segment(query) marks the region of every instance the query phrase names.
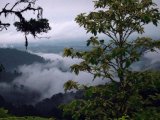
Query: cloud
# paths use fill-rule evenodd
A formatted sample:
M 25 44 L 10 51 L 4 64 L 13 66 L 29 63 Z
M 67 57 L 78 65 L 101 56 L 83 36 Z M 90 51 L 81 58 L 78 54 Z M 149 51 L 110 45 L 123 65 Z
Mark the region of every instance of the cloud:
M 78 82 L 80 84 L 84 84 L 89 86 L 92 85 L 104 84 L 108 81 L 107 80 L 103 80 L 100 78 L 98 78 L 93 81 L 93 75 L 90 74 L 86 72 L 80 72 L 78 76 L 73 73 L 70 72 L 70 66 L 77 63 L 81 62 L 81 59 L 73 59 L 68 57 L 64 57 L 63 58 L 61 54 L 43 53 L 33 53 L 46 58 L 44 59 L 49 60 L 49 62 L 41 64 L 40 63 L 36 63 L 29 65 L 24 65 L 19 67 L 18 70 L 21 74 L 20 76 L 16 78 L 11 82 L 8 83 L 4 82 L 0 82 L 0 90 L 1 88 L 0 94 L 7 100 L 14 103 L 23 104 L 30 104 L 35 103 L 45 98 L 49 98 L 53 95 L 62 92 L 63 94 L 64 90 L 63 86 L 66 81 L 70 80 L 74 80 Z M 143 70 L 143 67 L 147 67 L 148 66 L 159 61 L 160 59 L 160 51 L 158 50 L 157 49 L 158 53 L 155 53 L 149 52 L 144 55 L 144 59 L 140 62 L 139 63 L 134 65 L 133 68 L 135 70 Z M 146 66 L 146 62 L 147 62 L 147 66 Z
M 160 49 L 156 49 L 156 52 L 148 52 L 144 54 L 144 57 L 150 60 L 151 62 L 151 64 L 153 64 L 160 61 Z
M 64 39 L 72 39 L 74 35 L 74 39 L 77 36 L 83 37 L 82 36 L 86 34 L 85 33 L 84 29 L 79 29 L 78 24 L 75 24 L 74 20 L 77 15 L 83 12 L 87 12 L 92 10 L 93 8 L 93 4 L 92 0 L 80 0 L 82 1 L 76 0 L 44 0 L 38 0 L 36 5 L 38 6 L 42 6 L 43 8 L 44 13 L 43 16 L 48 19 L 51 25 L 52 29 L 48 34 L 41 36 L 51 36 L 51 39 Z M 14 43 L 21 42 L 23 38 L 24 39 L 23 33 L 19 33 L 15 30 L 13 26 L 11 26 L 7 31 L 5 30 L 2 32 L 0 32 L 0 42 L 11 43 L 16 42 Z M 15 20 L 15 16 L 11 16 L 1 20 L 7 21 L 11 23 Z M 0 8 L 4 7 L 6 3 L 6 1 L 5 0 L 1 0 L 0 3 Z M 11 3 L 10 7 L 16 0 L 8 0 L 7 3 Z M 28 14 L 30 14 L 29 17 L 32 17 L 32 13 L 26 13 L 25 16 L 28 17 Z M 35 38 L 31 37 L 29 39 L 30 42 L 34 41 L 34 39 Z
M 85 30 L 84 29 L 79 27 L 79 26 L 76 22 L 72 20 L 72 21 L 59 22 L 55 22 L 51 24 L 52 29 L 48 34 L 48 36 L 52 36 L 50 37 L 56 40 L 65 40 L 63 39 L 69 40 L 73 40 L 73 39 L 75 40 L 80 38 L 84 38 L 88 37 L 89 34 L 87 35 Z
M 4 89 L 1 92 L 4 97 L 5 97 L 6 101 L 7 99 L 13 102 L 19 101 L 22 103 L 32 103 L 36 102 L 45 98 L 48 98 L 55 94 L 62 92 L 63 93 L 64 91 L 63 86 L 66 81 L 70 80 L 74 80 L 78 82 L 80 84 L 85 84 L 89 86 L 92 85 L 104 84 L 108 81 L 106 80 L 102 80 L 101 78 L 97 78 L 97 79 L 93 81 L 93 76 L 90 74 L 85 72 L 81 72 L 78 76 L 73 73 L 70 72 L 70 66 L 73 64 L 78 63 L 82 60 L 78 59 L 64 58 L 60 55 L 56 54 L 47 54 L 37 53 L 40 55 L 50 60 L 50 62 L 41 64 L 40 63 L 36 63 L 31 65 L 24 65 L 19 67 L 18 72 L 22 73 L 21 76 L 20 76 L 13 80 L 13 82 L 9 83 L 0 83 L 0 89 Z
M 152 71 L 152 69 L 157 70 L 159 70 L 160 68 L 160 64 L 159 66 L 160 60 L 160 50 L 158 49 L 157 48 L 155 52 L 152 52 L 146 51 L 142 57 L 141 57 L 140 61 L 136 62 L 131 65 L 131 69 L 137 71 L 143 71 L 151 69 Z
M 40 0 L 36 3 L 38 4 L 44 8 L 44 17 L 46 17 L 54 21 L 61 21 L 61 22 L 63 21 L 74 20 L 75 17 L 79 14 L 83 12 L 88 12 L 94 9 L 93 7 L 93 3 L 92 0 L 80 0 L 82 1 L 76 0 L 47 0 L 45 1 L 45 5 L 43 0 Z
M 92 85 L 104 83 L 106 82 L 105 80 L 101 80 L 100 78 L 93 81 L 93 77 L 91 74 L 84 72 L 79 72 L 81 73 L 77 76 L 73 73 L 70 72 L 70 66 L 73 64 L 80 62 L 81 60 L 78 59 L 64 58 L 59 55 L 56 55 L 52 54 L 53 57 L 52 61 L 50 63 L 44 64 L 35 64 L 27 66 L 22 66 L 19 68 L 19 72 L 22 72 L 22 76 L 19 77 L 13 82 L 24 85 L 42 93 L 43 93 L 43 97 L 48 97 L 52 96 L 52 95 L 60 92 L 64 92 L 63 88 L 63 84 L 68 80 L 75 80 L 79 82 L 81 84 L 85 84 Z M 45 58 L 48 55 L 50 56 L 51 54 L 44 54 Z
M 52 40 L 64 40 L 73 39 L 86 38 L 86 32 L 83 27 L 81 29 L 79 26 L 74 20 L 77 15 L 81 13 L 87 13 L 94 10 L 93 4 L 92 0 L 47 0 L 38 0 L 37 3 L 38 6 L 42 6 L 44 10 L 44 14 L 43 14 L 45 18 L 49 19 L 49 21 L 52 27 L 52 30 L 47 34 L 41 35 L 44 36 L 50 36 Z M 23 33 L 17 33 L 13 26 L 6 31 L 0 32 L 0 42 L 12 43 L 13 42 L 22 42 L 24 38 Z M 156 39 L 159 39 L 160 26 L 159 26 L 156 28 L 151 25 L 148 25 L 145 30 L 147 32 L 143 35 L 146 35 L 152 37 Z M 4 7 L 6 3 L 6 1 L 6 0 L 1 0 L 0 3 L 0 8 Z M 12 18 L 8 18 L 4 19 L 8 21 L 14 21 L 14 16 L 10 17 Z M 29 41 L 31 42 L 35 42 L 34 38 L 33 37 L 29 37 Z M 13 4 L 16 0 L 7 0 L 7 3 L 8 2 Z M 158 7 L 160 5 L 160 1 L 158 0 L 153 0 L 157 3 Z
M 26 88 L 24 93 L 26 93 L 26 91 L 33 91 L 37 97 L 35 97 L 34 101 L 38 100 L 42 100 L 42 99 L 51 97 L 53 95 L 61 92 L 63 93 L 64 91 L 63 86 L 66 81 L 70 80 L 74 80 L 78 82 L 80 84 L 84 84 L 89 86 L 93 85 L 104 84 L 108 81 L 106 80 L 102 80 L 102 78 L 98 78 L 93 81 L 93 75 L 90 74 L 86 72 L 80 72 L 79 75 L 75 75 L 75 74 L 70 72 L 70 66 L 74 64 L 78 63 L 82 61 L 81 59 L 73 59 L 69 57 L 61 57 L 63 56 L 59 54 L 45 53 L 35 53 L 43 57 L 47 60 L 50 60 L 50 62 L 41 64 L 37 63 L 30 65 L 28 65 L 20 66 L 18 70 L 22 75 L 18 77 L 12 82 L 12 86 L 14 85 L 18 86 L 22 86 Z M 159 61 L 160 61 L 160 52 L 158 49 L 156 54 L 156 52 L 150 52 L 146 53 L 141 61 L 132 68 L 135 69 L 143 70 L 143 67 L 148 67 L 144 64 L 151 65 Z M 135 67 L 139 66 L 138 67 L 138 68 Z

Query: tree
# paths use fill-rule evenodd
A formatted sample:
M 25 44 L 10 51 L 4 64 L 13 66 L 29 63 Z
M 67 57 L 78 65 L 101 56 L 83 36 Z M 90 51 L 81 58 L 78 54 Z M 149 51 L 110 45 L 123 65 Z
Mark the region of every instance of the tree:
M 151 0 L 98 0 L 94 2 L 95 6 L 94 6 L 97 11 L 91 12 L 89 14 L 83 13 L 77 16 L 75 20 L 79 25 L 84 27 L 87 31 L 94 35 L 87 41 L 87 46 L 91 46 L 93 48 L 88 51 L 83 51 L 79 52 L 74 50 L 71 48 L 64 50 L 64 56 L 68 56 L 80 58 L 83 60 L 80 64 L 76 64 L 71 67 L 71 71 L 73 71 L 77 74 L 81 71 L 86 71 L 94 75 L 94 78 L 98 77 L 102 77 L 104 79 L 110 80 L 110 85 L 106 85 L 103 90 L 102 87 L 98 88 L 98 96 L 95 97 L 86 101 L 83 100 L 72 104 L 76 110 L 72 108 L 75 111 L 74 118 L 86 117 L 88 114 L 87 120 L 90 119 L 96 118 L 95 114 L 99 117 L 96 119 L 104 119 L 105 114 L 107 117 L 118 118 L 124 115 L 129 113 L 128 104 L 128 100 L 130 99 L 130 95 L 134 94 L 136 89 L 132 89 L 136 82 L 135 73 L 136 72 L 132 71 L 130 66 L 140 58 L 145 52 L 150 51 L 155 51 L 155 48 L 159 48 L 160 44 L 159 40 L 155 41 L 150 38 L 142 37 L 143 38 L 138 37 L 137 39 L 130 41 L 129 38 L 133 33 L 142 34 L 144 33 L 144 26 L 150 23 L 153 23 L 153 25 L 157 26 L 160 19 L 160 13 L 158 9 L 156 4 Z M 110 40 L 98 40 L 97 33 L 106 35 Z M 89 96 L 94 94 L 97 89 L 96 87 L 92 87 L 89 92 Z M 101 108 L 99 112 L 97 111 L 92 114 L 93 111 L 87 111 L 87 109 L 92 109 L 96 110 L 96 106 Z M 86 116 L 80 115 L 80 110 L 83 114 L 86 108 Z M 81 110 L 83 109 L 75 105 L 80 105 L 85 106 L 85 109 Z M 113 95 L 108 95 L 107 89 L 114 90 L 109 93 Z M 65 86 L 67 90 L 67 84 L 69 87 L 71 90 L 71 85 L 66 83 Z M 111 96 L 110 100 L 106 97 Z M 96 103 L 99 101 L 100 102 L 97 106 Z M 73 81 L 74 85 L 72 88 L 76 88 Z M 89 104 L 92 106 L 87 106 Z M 70 110 L 68 109 L 64 109 L 64 110 Z M 71 81 L 68 82 L 72 83 Z
M 17 31 L 23 32 L 25 36 L 25 45 L 27 50 L 28 42 L 27 35 L 30 34 L 34 36 L 35 37 L 39 37 L 36 35 L 44 32 L 46 33 L 51 29 L 50 27 L 47 19 L 43 18 L 43 8 L 41 7 L 35 7 L 35 4 L 37 0 L 18 0 L 12 7 L 8 8 L 8 5 L 11 3 L 7 3 L 4 7 L 0 12 L 0 17 L 4 16 L 7 20 L 8 19 L 7 17 L 12 14 L 13 15 L 15 15 L 18 19 L 19 20 L 15 21 L 14 26 L 16 27 Z M 28 20 L 22 15 L 28 11 L 32 11 L 36 13 L 38 13 L 37 14 L 36 18 L 30 18 L 30 20 Z M 2 21 L 2 17 L 0 20 L 0 31 L 4 30 L 4 29 L 8 30 L 7 29 L 10 25 L 10 23 L 6 23 Z M 18 10 L 17 7 L 25 5 L 23 9 L 19 8 Z
M 5 118 L 10 116 L 8 113 L 8 111 L 1 108 L 0 109 L 0 118 Z

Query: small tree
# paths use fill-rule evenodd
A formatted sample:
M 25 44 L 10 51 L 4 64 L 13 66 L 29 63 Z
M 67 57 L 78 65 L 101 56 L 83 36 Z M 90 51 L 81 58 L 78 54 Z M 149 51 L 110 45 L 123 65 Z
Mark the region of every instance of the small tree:
M 79 25 L 84 27 L 86 30 L 94 35 L 87 42 L 87 46 L 91 46 L 93 48 L 88 51 L 77 52 L 71 48 L 69 49 L 65 49 L 64 54 L 66 56 L 77 57 L 83 60 L 80 64 L 76 64 L 71 66 L 71 70 L 77 74 L 81 71 L 86 71 L 94 75 L 94 78 L 99 77 L 110 80 L 111 84 L 103 89 L 99 88 L 99 97 L 95 97 L 94 101 L 87 101 L 87 103 L 83 101 L 71 104 L 85 106 L 85 109 L 95 109 L 91 107 L 93 107 L 99 100 L 101 108 L 100 112 L 95 111 L 101 116 L 99 119 L 104 119 L 104 115 L 112 116 L 117 118 L 128 113 L 128 109 L 127 102 L 130 96 L 136 90 L 132 88 L 135 81 L 132 79 L 136 76 L 133 72 L 130 67 L 134 62 L 138 61 L 145 51 L 154 51 L 156 47 L 159 49 L 160 41 L 155 41 L 150 38 L 143 37 L 141 38 L 139 37 L 135 40 L 130 41 L 129 38 L 135 32 L 139 34 L 144 33 L 144 26 L 152 22 L 156 27 L 160 18 L 160 13 L 157 8 L 155 3 L 151 0 L 98 0 L 94 1 L 95 5 L 94 8 L 99 10 L 92 12 L 88 13 L 90 14 L 83 13 L 77 16 L 76 21 Z M 111 92 L 111 94 L 115 94 L 114 97 L 112 96 L 111 100 L 107 99 L 107 96 L 110 96 L 107 91 L 105 91 L 112 87 L 115 92 Z M 98 40 L 97 33 L 104 34 L 108 37 L 106 40 Z M 80 117 L 80 114 L 78 112 L 73 116 L 76 118 Z M 97 88 L 93 87 L 92 91 L 88 93 L 93 94 Z M 94 118 L 97 114 L 87 113 Z M 67 82 L 65 86 L 67 90 Z M 92 106 L 87 106 L 88 103 Z M 68 84 L 69 88 L 72 87 Z M 82 109 L 79 108 L 81 112 Z
M 13 15 L 15 15 L 18 19 L 19 20 L 15 21 L 14 26 L 16 27 L 17 31 L 20 31 L 24 33 L 25 37 L 25 42 L 26 50 L 28 45 L 27 35 L 30 34 L 34 36 L 35 37 L 37 37 L 37 33 L 38 34 L 45 32 L 45 34 L 49 30 L 51 29 L 49 25 L 48 20 L 43 18 L 42 13 L 43 13 L 43 9 L 40 7 L 35 7 L 35 4 L 37 0 L 18 0 L 12 7 L 8 8 L 8 5 L 11 3 L 7 3 L 4 7 L 0 12 L 0 17 L 4 16 L 7 20 L 8 19 L 7 17 L 12 14 Z M 38 13 L 37 14 L 36 18 L 30 18 L 30 20 L 28 20 L 22 15 L 28 11 L 32 11 L 36 13 Z M 2 17 L 0 20 L 0 31 L 4 30 L 4 29 L 8 30 L 7 29 L 10 25 L 10 23 L 6 23 L 2 21 Z M 23 9 L 17 9 L 17 7 L 19 7 L 25 5 Z

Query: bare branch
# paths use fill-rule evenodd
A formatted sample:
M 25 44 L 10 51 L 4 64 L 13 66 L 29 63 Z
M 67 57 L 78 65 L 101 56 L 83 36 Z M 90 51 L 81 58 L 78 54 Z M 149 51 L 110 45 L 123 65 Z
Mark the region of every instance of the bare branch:
M 17 31 L 20 31 L 24 33 L 25 35 L 25 41 L 26 39 L 25 45 L 27 49 L 28 44 L 27 35 L 30 34 L 34 36 L 35 37 L 37 37 L 37 34 L 39 34 L 43 32 L 47 32 L 51 29 L 50 27 L 47 19 L 43 19 L 42 12 L 43 14 L 43 9 L 40 7 L 34 7 L 34 5 L 37 0 L 18 0 L 18 1 L 14 3 L 12 7 L 8 8 L 7 8 L 9 4 L 8 2 L 0 12 L 0 16 L 4 15 L 4 17 L 6 17 L 11 14 L 15 15 L 19 20 L 14 22 L 15 27 L 17 27 Z M 33 11 L 33 12 L 37 11 L 38 12 L 36 18 L 37 19 L 33 19 L 31 18 L 30 20 L 26 20 L 26 19 L 27 18 L 23 17 L 23 13 L 29 11 Z M 1 30 L 6 29 L 7 31 L 7 27 L 11 26 L 10 25 L 9 23 L 5 23 L 1 22 L 1 19 L 0 22 L 0 31 L 3 31 Z M 25 7 L 22 9 L 17 9 L 19 10 L 15 9 L 22 4 L 24 4 L 25 2 Z M 32 24 L 31 24 L 28 22 L 32 22 Z
M 1 23 L 1 20 L 0 22 L 0 31 L 3 31 L 1 30 L 6 29 L 7 31 L 7 27 L 11 26 L 10 25 L 9 23 Z

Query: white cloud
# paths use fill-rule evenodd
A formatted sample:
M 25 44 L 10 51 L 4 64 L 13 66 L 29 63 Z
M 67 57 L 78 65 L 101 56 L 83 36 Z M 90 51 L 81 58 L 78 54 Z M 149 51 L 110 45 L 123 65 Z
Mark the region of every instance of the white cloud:
M 42 6 L 44 9 L 44 17 L 48 18 L 51 24 L 52 28 L 52 30 L 46 35 L 41 35 L 44 36 L 49 36 L 54 40 L 64 40 L 73 39 L 86 38 L 86 31 L 82 28 L 79 27 L 79 26 L 74 20 L 77 15 L 83 12 L 85 12 L 87 13 L 93 10 L 94 10 L 92 0 L 48 0 L 38 0 L 37 4 L 38 6 Z M 17 33 L 14 29 L 13 31 L 13 27 L 11 27 L 7 30 L 9 31 L 1 32 L 0 33 L 0 42 L 9 42 L 7 43 L 14 42 L 19 42 L 24 40 L 24 37 L 22 33 Z M 146 27 L 146 34 L 143 35 L 145 35 L 157 38 L 159 38 L 160 26 L 156 28 L 150 25 Z M 0 7 L 1 9 L 4 5 L 5 7 L 6 0 L 1 0 L 0 3 Z M 29 37 L 29 41 L 35 41 L 33 37 Z M 160 5 L 160 1 L 159 0 L 155 0 L 155 2 L 159 5 Z M 15 3 L 14 2 L 13 0 L 7 0 L 7 2 Z M 14 15 L 11 19 L 8 20 L 12 21 L 14 20 Z
M 39 53 L 39 55 L 51 60 L 51 62 L 44 64 L 36 64 L 20 66 L 18 70 L 18 71 L 22 73 L 22 75 L 14 80 L 13 84 L 15 84 L 18 86 L 22 86 L 22 85 L 29 89 L 33 91 L 38 91 L 41 95 L 41 99 L 50 97 L 54 94 L 61 92 L 64 92 L 63 86 L 66 81 L 70 80 L 74 80 L 81 84 L 92 85 L 102 84 L 106 83 L 106 80 L 102 80 L 101 78 L 98 78 L 93 81 L 93 75 L 90 74 L 85 72 L 80 72 L 80 74 L 78 76 L 73 73 L 70 72 L 70 66 L 81 61 L 80 59 L 63 58 L 61 55 L 53 54 L 45 54 Z
M 45 53 L 35 53 L 43 57 L 47 60 L 51 60 L 49 61 L 51 62 L 43 64 L 39 64 L 35 63 L 36 64 L 20 66 L 18 70 L 18 71 L 22 73 L 22 75 L 14 80 L 13 84 L 15 84 L 18 86 L 24 86 L 30 90 L 32 91 L 36 91 L 41 94 L 41 99 L 50 97 L 54 94 L 61 92 L 64 92 L 63 86 L 66 81 L 69 80 L 74 80 L 81 84 L 84 84 L 89 86 L 92 85 L 104 84 L 108 81 L 101 78 L 98 78 L 93 81 L 93 75 L 90 74 L 86 72 L 80 72 L 79 75 L 75 75 L 75 74 L 70 72 L 70 66 L 74 64 L 78 63 L 82 60 L 78 59 L 73 59 L 69 57 L 63 57 L 59 54 Z M 160 60 L 160 56 L 159 51 L 158 49 L 156 54 L 156 52 L 149 52 L 144 55 L 144 57 L 151 60 L 151 63 L 148 64 L 150 64 L 154 63 Z M 137 65 L 136 66 L 135 64 L 134 69 L 136 69 Z
M 83 29 L 79 29 L 79 25 L 74 22 L 75 17 L 82 12 L 86 12 L 91 10 L 93 9 L 92 7 L 93 3 L 92 0 L 87 0 L 89 1 L 84 0 L 78 1 L 80 0 L 45 0 L 45 3 L 44 0 L 38 0 L 37 3 L 38 6 L 42 6 L 44 10 L 44 18 L 45 16 L 49 20 L 52 27 L 52 31 L 51 31 L 46 35 L 41 35 L 44 36 L 50 36 L 52 40 L 53 39 L 65 39 L 76 38 L 76 36 L 81 37 L 84 35 L 85 37 L 85 32 Z M 12 26 L 6 31 L 0 32 L 0 42 L 3 43 L 3 42 L 7 43 L 18 42 L 22 41 L 22 39 L 24 39 L 23 33 L 18 33 Z M 6 2 L 6 0 L 1 0 L 0 3 L 0 8 L 4 7 L 6 3 L 11 3 L 10 7 L 15 1 L 17 1 L 9 0 Z M 11 21 L 14 21 L 15 17 L 15 15 L 8 19 L 9 18 L 4 19 L 5 22 L 6 20 L 12 23 Z M 29 37 L 29 41 L 33 41 L 33 37 Z M 30 15 L 29 17 L 31 17 Z
M 55 54 L 46 54 L 38 53 L 38 55 L 40 55 L 46 58 L 47 59 L 51 60 L 50 62 L 41 64 L 42 63 L 35 63 L 35 64 L 19 66 L 19 67 L 18 71 L 22 74 L 20 76 L 16 78 L 12 81 L 7 83 L 8 82 L 0 82 L 1 95 L 7 100 L 13 102 L 21 101 L 22 105 L 24 103 L 32 103 L 36 102 L 45 98 L 48 98 L 55 94 L 62 92 L 63 94 L 64 90 L 63 86 L 66 81 L 70 80 L 74 80 L 78 82 L 80 84 L 85 84 L 89 86 L 92 85 L 104 84 L 108 81 L 107 80 L 103 80 L 100 78 L 98 78 L 93 81 L 93 75 L 90 74 L 86 72 L 80 72 L 78 76 L 73 73 L 70 72 L 70 66 L 81 61 L 80 59 L 72 59 L 68 57 L 62 57 L 61 55 Z
M 151 60 L 151 64 L 155 63 L 159 61 L 160 61 L 160 49 L 156 49 L 156 52 L 148 52 L 144 54 L 144 57 L 150 60 Z
M 74 21 L 68 21 L 64 22 L 60 23 L 62 22 L 56 22 L 51 24 L 52 28 L 52 29 L 49 33 L 48 35 L 52 37 L 51 38 L 55 39 L 56 40 L 65 40 L 63 39 L 68 40 L 70 39 L 71 40 L 76 39 L 74 40 L 81 38 L 85 38 L 90 34 L 86 34 L 86 31 L 82 28 L 80 28 L 78 24 Z

